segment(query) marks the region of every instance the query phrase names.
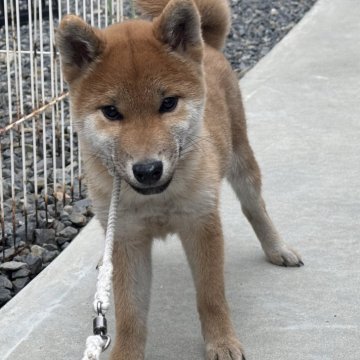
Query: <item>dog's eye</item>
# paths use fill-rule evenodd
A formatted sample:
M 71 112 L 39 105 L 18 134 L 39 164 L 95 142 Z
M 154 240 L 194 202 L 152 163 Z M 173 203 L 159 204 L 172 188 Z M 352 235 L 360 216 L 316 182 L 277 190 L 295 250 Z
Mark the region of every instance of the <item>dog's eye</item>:
M 123 119 L 123 115 L 119 112 L 115 106 L 103 106 L 101 109 L 102 112 L 106 118 L 113 121 L 117 120 L 121 120 Z
M 173 111 L 176 107 L 178 102 L 178 98 L 176 97 L 168 97 L 163 100 L 159 110 L 160 113 L 164 113 Z

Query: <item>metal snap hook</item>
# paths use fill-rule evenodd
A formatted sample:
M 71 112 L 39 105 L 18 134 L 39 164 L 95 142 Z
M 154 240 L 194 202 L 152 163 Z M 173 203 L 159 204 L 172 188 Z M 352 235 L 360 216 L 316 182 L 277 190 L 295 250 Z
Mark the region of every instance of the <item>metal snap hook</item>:
M 111 338 L 107 333 L 107 320 L 104 313 L 103 312 L 102 307 L 102 303 L 103 302 L 99 301 L 96 308 L 97 312 L 98 315 L 93 319 L 93 331 L 94 335 L 98 335 L 103 339 L 105 343 L 102 348 L 102 352 L 103 352 L 110 346 L 111 342 Z
M 102 308 L 102 303 L 103 302 L 99 301 L 97 303 L 97 314 L 100 315 L 104 316 Z
M 102 339 L 105 340 L 105 344 L 102 349 L 103 352 L 107 350 L 111 343 L 111 339 L 110 335 L 101 335 Z

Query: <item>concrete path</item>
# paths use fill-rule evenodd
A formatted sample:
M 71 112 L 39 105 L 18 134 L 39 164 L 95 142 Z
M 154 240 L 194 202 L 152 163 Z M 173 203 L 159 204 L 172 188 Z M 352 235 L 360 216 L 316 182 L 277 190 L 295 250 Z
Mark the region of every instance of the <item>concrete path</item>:
M 264 175 L 264 194 L 271 214 L 284 238 L 301 252 L 306 266 L 300 269 L 280 268 L 267 263 L 251 229 L 242 216 L 239 205 L 227 184 L 223 188 L 222 215 L 226 241 L 226 277 L 227 293 L 235 324 L 250 360 L 360 360 L 360 334 L 360 50 L 360 2 L 356 0 L 320 0 L 302 22 L 241 81 L 248 117 L 250 138 Z M 47 360 L 80 359 L 86 337 L 91 331 L 91 304 L 96 278 L 95 266 L 101 254 L 101 232 L 94 220 L 64 253 L 23 291 L 0 311 L 0 358 L 4 360 Z M 195 308 L 194 291 L 184 255 L 176 238 L 157 245 L 154 254 L 154 282 L 149 326 L 150 330 L 146 360 L 195 360 L 203 358 L 202 338 Z

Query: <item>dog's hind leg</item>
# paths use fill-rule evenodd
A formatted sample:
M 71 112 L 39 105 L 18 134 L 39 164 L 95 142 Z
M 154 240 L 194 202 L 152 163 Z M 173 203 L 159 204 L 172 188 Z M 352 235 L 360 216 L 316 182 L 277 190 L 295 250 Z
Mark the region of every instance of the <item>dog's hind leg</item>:
M 303 263 L 299 255 L 293 250 L 282 240 L 266 210 L 266 206 L 261 194 L 261 175 L 260 170 L 247 138 L 245 121 L 237 121 L 233 126 L 233 151 L 231 165 L 227 177 L 241 203 L 243 212 L 252 226 L 257 236 L 268 259 L 273 263 L 277 265 L 290 266 L 301 266 Z

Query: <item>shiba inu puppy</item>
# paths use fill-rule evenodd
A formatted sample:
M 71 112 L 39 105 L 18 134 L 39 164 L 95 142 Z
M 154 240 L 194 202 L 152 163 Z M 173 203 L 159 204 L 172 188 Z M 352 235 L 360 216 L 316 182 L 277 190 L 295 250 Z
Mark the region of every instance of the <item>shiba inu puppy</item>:
M 206 360 L 244 359 L 244 353 L 229 316 L 228 306 L 225 298 L 223 269 L 224 263 L 223 237 L 218 208 L 221 181 L 226 176 L 240 201 L 243 211 L 260 241 L 267 258 L 276 265 L 299 266 L 303 264 L 298 254 L 287 246 L 279 235 L 266 211 L 261 194 L 261 174 L 248 141 L 243 107 L 237 80 L 221 51 L 230 25 L 230 11 L 226 0 L 137 0 L 138 5 L 149 20 L 131 20 L 100 30 L 87 25 L 78 17 L 69 15 L 63 19 L 57 32 L 57 45 L 61 52 L 64 77 L 69 84 L 72 116 L 81 144 L 89 190 L 98 218 L 106 229 L 113 175 L 118 174 L 122 179 L 114 255 L 114 290 L 116 313 L 116 340 L 111 356 L 112 360 L 134 360 L 144 359 L 151 278 L 151 251 L 153 239 L 175 232 L 180 237 L 192 271 L 197 293 L 197 302 L 206 349 Z

